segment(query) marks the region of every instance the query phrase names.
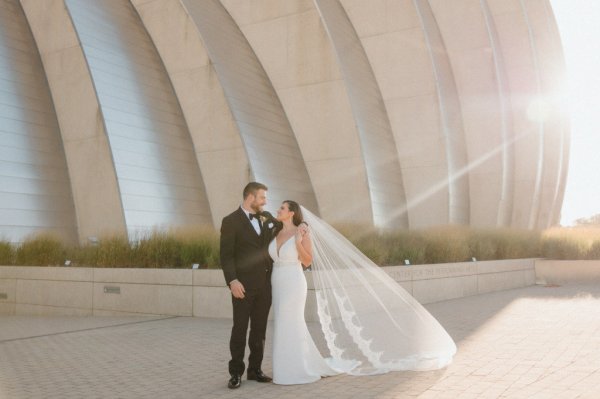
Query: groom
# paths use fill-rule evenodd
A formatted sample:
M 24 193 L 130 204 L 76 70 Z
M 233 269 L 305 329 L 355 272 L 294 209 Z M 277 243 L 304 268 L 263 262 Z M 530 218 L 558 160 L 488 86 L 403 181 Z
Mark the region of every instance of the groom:
M 220 247 L 220 260 L 227 284 L 232 294 L 233 312 L 233 325 L 230 341 L 231 359 L 229 363 L 229 372 L 231 376 L 228 386 L 231 390 L 241 386 L 241 379 L 245 369 L 244 358 L 248 326 L 250 322 L 250 331 L 248 343 L 250 351 L 248 362 L 247 379 L 262 382 L 269 382 L 273 380 L 262 372 L 261 367 L 263 356 L 268 313 L 271 305 L 271 286 L 270 279 L 272 267 L 272 261 L 268 253 L 268 247 L 273 231 L 262 223 L 260 216 L 267 201 L 266 197 L 267 187 L 261 183 L 251 182 L 244 188 L 242 205 L 235 211 L 223 219 L 221 228 Z

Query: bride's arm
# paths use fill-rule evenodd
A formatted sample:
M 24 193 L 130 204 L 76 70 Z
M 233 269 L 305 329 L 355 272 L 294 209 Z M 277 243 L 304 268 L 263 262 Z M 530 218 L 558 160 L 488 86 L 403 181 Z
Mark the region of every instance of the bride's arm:
M 308 228 L 303 228 L 299 227 L 296 234 L 295 240 L 300 262 L 304 265 L 302 266 L 306 268 L 311 265 L 312 261 L 312 244 Z

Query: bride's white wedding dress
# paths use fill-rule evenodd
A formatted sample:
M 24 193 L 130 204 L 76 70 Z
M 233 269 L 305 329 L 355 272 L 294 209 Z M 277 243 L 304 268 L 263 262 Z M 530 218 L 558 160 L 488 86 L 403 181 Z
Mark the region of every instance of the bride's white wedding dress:
M 304 317 L 304 312 L 307 293 L 307 284 L 298 255 L 295 243 L 295 237 L 291 236 L 277 251 L 277 240 L 273 239 L 269 246 L 269 253 L 274 262 L 271 280 L 272 284 L 272 308 L 274 320 L 273 343 L 273 383 L 286 385 L 310 383 L 318 380 L 323 376 L 330 376 L 342 373 L 352 367 L 352 362 L 346 362 L 339 364 L 334 364 L 333 359 L 324 359 L 317 348 L 308 330 Z
M 327 359 L 322 358 L 309 333 L 304 318 L 304 310 L 307 293 L 307 283 L 299 260 L 294 236 L 282 243 L 278 251 L 276 239 L 269 244 L 269 252 L 274 261 L 272 283 L 274 324 L 273 345 L 273 382 L 280 384 L 296 384 L 313 382 L 321 377 L 344 372 L 353 375 L 370 375 L 405 370 L 435 370 L 448 366 L 457 350 L 453 340 L 435 318 L 392 278 L 363 254 L 337 231 L 307 209 L 302 207 L 303 216 L 309 227 L 312 244 L 312 276 L 320 325 L 327 347 Z

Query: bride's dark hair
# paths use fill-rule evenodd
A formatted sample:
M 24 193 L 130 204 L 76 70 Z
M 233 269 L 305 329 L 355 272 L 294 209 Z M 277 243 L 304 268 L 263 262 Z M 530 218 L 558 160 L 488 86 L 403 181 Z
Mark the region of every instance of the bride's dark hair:
M 295 226 L 299 226 L 304 220 L 300 206 L 297 202 L 290 200 L 286 200 L 282 201 L 288 205 L 288 210 L 295 213 L 294 214 L 292 221 Z

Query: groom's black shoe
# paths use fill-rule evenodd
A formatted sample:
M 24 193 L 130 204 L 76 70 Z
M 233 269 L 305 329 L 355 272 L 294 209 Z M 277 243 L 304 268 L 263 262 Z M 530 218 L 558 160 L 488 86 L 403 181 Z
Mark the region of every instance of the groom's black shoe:
M 266 375 L 260 369 L 258 370 L 248 370 L 247 375 L 247 379 L 250 380 L 254 380 L 258 382 L 264 383 L 271 382 L 272 378 Z
M 232 375 L 228 383 L 228 388 L 231 389 L 235 389 L 240 387 L 241 385 L 242 376 L 240 375 L 234 375 L 236 374 Z

